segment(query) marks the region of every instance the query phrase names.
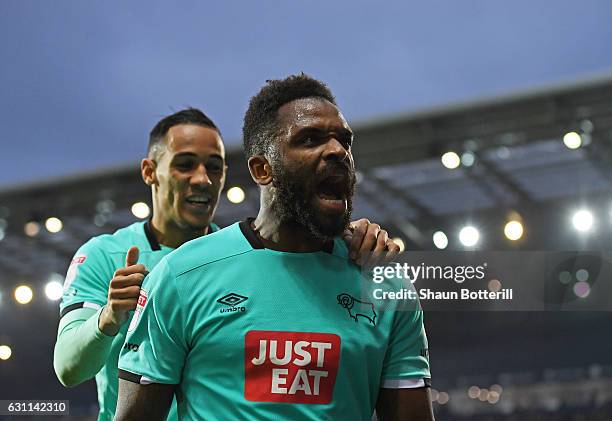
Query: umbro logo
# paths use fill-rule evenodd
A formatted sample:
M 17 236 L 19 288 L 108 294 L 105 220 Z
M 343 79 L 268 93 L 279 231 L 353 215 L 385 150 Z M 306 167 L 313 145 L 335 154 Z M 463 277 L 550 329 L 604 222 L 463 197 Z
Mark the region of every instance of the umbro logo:
M 225 296 L 218 299 L 217 302 L 228 306 L 228 308 L 224 308 L 220 309 L 220 313 L 231 312 L 236 312 L 238 311 L 243 312 L 247 309 L 243 306 L 237 307 L 237 305 L 242 303 L 249 298 L 235 293 L 230 293 Z

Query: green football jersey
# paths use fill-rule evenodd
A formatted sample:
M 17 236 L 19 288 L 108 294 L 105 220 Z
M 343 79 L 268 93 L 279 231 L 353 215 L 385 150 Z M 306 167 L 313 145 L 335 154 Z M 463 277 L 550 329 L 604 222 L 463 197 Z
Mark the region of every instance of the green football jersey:
M 60 304 L 60 317 L 77 308 L 86 308 L 99 309 L 107 303 L 108 290 L 109 284 L 116 270 L 125 266 L 126 251 L 133 246 L 137 246 L 140 252 L 138 263 L 143 263 L 149 272 L 166 255 L 174 249 L 158 244 L 149 222 L 137 222 L 110 234 L 94 237 L 82 246 L 76 253 L 68 270 L 64 285 L 64 292 Z M 104 366 L 96 375 L 99 407 L 99 420 L 113 420 L 117 401 L 118 383 L 118 371 L 117 367 L 120 350 L 124 343 L 128 326 L 126 323 L 113 340 L 110 352 Z M 176 419 L 176 409 L 174 404 L 168 419 Z M 219 229 L 211 224 L 211 231 Z
M 258 419 L 371 419 L 380 387 L 396 388 L 423 387 L 429 384 L 430 375 L 426 340 L 421 311 L 397 311 L 392 302 L 384 308 L 364 294 L 361 270 L 348 260 L 348 252 L 343 240 L 337 239 L 324 251 L 309 253 L 280 252 L 264 248 L 247 220 L 210 235 L 189 242 L 164 258 L 144 281 L 138 306 L 131 322 L 119 362 L 119 378 L 143 384 L 159 383 L 176 384 L 179 419 L 195 420 Z

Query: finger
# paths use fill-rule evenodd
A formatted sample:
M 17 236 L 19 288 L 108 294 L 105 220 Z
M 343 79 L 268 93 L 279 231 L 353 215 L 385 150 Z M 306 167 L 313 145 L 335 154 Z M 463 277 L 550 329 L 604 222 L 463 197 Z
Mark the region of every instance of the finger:
M 384 257 L 384 263 L 388 263 L 392 261 L 400 252 L 400 248 L 399 245 L 391 240 L 390 239 L 387 243 L 387 250 L 388 250 L 385 256 Z
M 372 252 L 367 260 L 365 264 L 369 266 L 373 266 L 381 264 L 386 250 L 386 245 L 388 241 L 388 234 L 386 230 L 380 230 L 378 234 L 374 250 Z
M 136 273 L 148 274 L 148 272 L 146 268 L 143 264 L 138 264 L 127 267 L 116 269 L 114 276 L 124 276 Z
M 119 289 L 134 285 L 138 286 L 142 285 L 145 275 L 141 273 L 136 273 L 128 275 L 122 276 L 117 276 L 112 279 L 110 285 L 110 289 Z
M 358 260 L 358 264 L 363 265 L 368 258 L 368 254 L 374 249 L 377 242 L 377 237 L 381 230 L 378 224 L 370 223 L 366 233 L 361 244 L 361 247 L 359 252 L 360 256 Z
M 138 299 L 130 298 L 128 299 L 115 299 L 111 300 L 108 304 L 113 312 L 122 311 L 127 311 L 136 309 Z
M 126 255 L 126 267 L 128 267 L 134 265 L 138 262 L 139 255 L 139 251 L 138 247 L 134 246 L 133 245 L 128 251 Z
M 109 296 L 111 300 L 116 299 L 138 299 L 141 290 L 139 286 L 131 286 L 127 287 L 118 289 L 114 289 L 110 292 Z
M 363 219 L 351 223 L 352 233 L 352 237 L 349 246 L 349 255 L 352 260 L 356 260 L 359 256 L 359 251 L 364 238 L 366 234 L 369 223 L 368 219 Z

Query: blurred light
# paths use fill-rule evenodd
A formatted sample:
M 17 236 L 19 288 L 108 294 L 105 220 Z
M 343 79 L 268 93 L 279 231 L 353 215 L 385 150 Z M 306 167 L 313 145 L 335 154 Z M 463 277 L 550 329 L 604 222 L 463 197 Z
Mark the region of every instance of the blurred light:
M 572 279 L 572 275 L 567 271 L 562 271 L 559 275 L 559 280 L 562 284 L 566 284 L 570 283 Z
M 150 213 L 150 209 L 148 205 L 146 203 L 142 202 L 137 202 L 132 205 L 131 210 L 132 214 L 138 218 L 140 219 L 144 219 L 148 217 Z
M 443 166 L 449 169 L 454 169 L 460 166 L 461 160 L 458 154 L 454 152 L 447 152 L 441 156 L 441 161 L 443 165 Z
M 489 390 L 497 393 L 501 395 L 502 391 L 503 393 L 503 388 L 502 386 L 498 384 L 493 384 L 495 385 L 490 386 Z
M 27 304 L 32 301 L 33 296 L 33 292 L 31 288 L 29 286 L 21 285 L 16 288 L 14 292 L 14 296 L 16 301 L 21 304 Z
M 391 239 L 399 246 L 400 252 L 404 252 L 405 248 L 405 244 L 403 240 L 399 237 L 395 237 Z
M 475 155 L 471 152 L 464 152 L 461 157 L 461 164 L 467 167 L 471 167 L 475 162 Z
M 444 392 L 440 392 L 438 398 L 438 403 L 442 405 L 446 404 L 449 400 L 449 396 L 448 393 Z
M 45 293 L 48 299 L 53 301 L 57 301 L 58 300 L 62 297 L 63 293 L 63 284 L 57 281 L 51 281 L 46 284 L 45 289 Z
M 99 213 L 112 213 L 115 209 L 115 204 L 112 200 L 108 199 L 107 199 L 99 201 L 96 205 L 96 211 Z
M 241 187 L 235 186 L 236 187 L 231 187 L 227 192 L 227 197 L 230 202 L 236 204 L 242 203 L 244 201 L 245 197 L 245 193 L 243 189 Z
M 507 238 L 512 241 L 519 240 L 522 236 L 524 231 L 521 222 L 517 221 L 509 221 L 504 228 L 504 233 Z
M 364 177 L 362 172 L 356 170 L 355 173 L 355 181 L 356 185 L 360 185 L 363 180 L 363 176 Z
M 94 217 L 94 224 L 98 227 L 103 227 L 106 223 L 108 219 L 106 215 L 104 214 L 96 214 Z
M 494 404 L 498 402 L 500 398 L 500 394 L 498 392 L 494 391 L 490 391 L 487 399 L 489 403 Z
M 581 282 L 585 282 L 588 280 L 589 276 L 589 272 L 585 269 L 579 269 L 576 273 L 576 279 Z
M 435 246 L 439 249 L 445 249 L 448 245 L 448 239 L 445 233 L 441 231 L 438 231 L 433 234 L 433 241 Z
M 55 217 L 49 217 L 45 222 L 45 226 L 47 230 L 51 233 L 56 233 L 62 230 L 63 226 L 62 222 L 59 218 Z
M 0 229 L 5 230 L 8 225 L 8 223 L 6 219 L 0 218 Z
M 5 232 L 1 227 L 0 229 L 0 241 L 2 241 L 5 237 Z
M 594 126 L 591 120 L 585 119 L 580 122 L 580 127 L 583 133 L 590 133 L 594 130 Z
M 27 236 L 32 237 L 36 236 L 40 231 L 40 226 L 37 222 L 33 221 L 31 221 L 26 223 L 24 227 L 24 231 Z
M 504 146 L 500 146 L 496 151 L 496 154 L 499 159 L 503 160 L 508 159 L 511 155 L 511 151 L 508 147 Z
M 471 226 L 465 226 L 460 230 L 459 237 L 460 241 L 464 246 L 469 247 L 473 247 L 478 243 L 479 239 L 479 231 L 475 227 Z
M 592 228 L 594 220 L 592 213 L 589 211 L 584 209 L 578 211 L 573 215 L 572 220 L 573 225 L 576 230 L 583 232 L 589 231 Z
M 500 281 L 496 279 L 493 279 L 489 281 L 488 285 L 488 289 L 492 292 L 499 292 L 501 289 L 502 285 Z
M 578 283 L 574 284 L 573 290 L 576 296 L 580 297 L 581 298 L 586 298 L 590 293 L 590 285 L 586 282 L 576 282 Z
M 6 345 L 0 345 L 0 360 L 7 360 L 11 357 L 12 353 L 12 351 L 10 347 Z
M 471 386 L 468 390 L 468 396 L 472 399 L 474 399 L 478 398 L 480 392 L 480 388 L 477 386 Z
M 572 149 L 578 149 L 582 144 L 582 139 L 580 135 L 578 133 L 574 132 L 567 132 L 563 137 L 563 142 L 567 148 Z
M 479 394 L 478 399 L 483 402 L 488 400 L 489 394 L 489 393 L 488 389 L 484 388 L 485 389 L 481 389 Z
M 432 388 L 430 392 L 431 398 L 433 402 L 435 402 L 437 401 L 439 396 L 439 392 L 435 389 Z

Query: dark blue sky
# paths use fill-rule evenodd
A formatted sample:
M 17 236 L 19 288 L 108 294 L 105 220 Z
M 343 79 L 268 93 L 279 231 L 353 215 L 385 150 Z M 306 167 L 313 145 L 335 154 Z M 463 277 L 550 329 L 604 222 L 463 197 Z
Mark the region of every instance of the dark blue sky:
M 228 143 L 238 145 L 242 119 L 248 100 L 267 79 L 304 71 L 327 82 L 334 91 L 347 118 L 352 122 L 384 115 L 583 78 L 612 71 L 612 3 L 608 0 L 544 0 L 540 1 L 454 0 L 421 2 L 403 1 L 225 1 L 183 0 L 179 2 L 95 0 L 4 0 L 0 1 L 0 114 L 1 118 L 0 187 L 136 162 L 145 151 L 148 131 L 161 116 L 188 105 L 202 107 L 220 126 Z

